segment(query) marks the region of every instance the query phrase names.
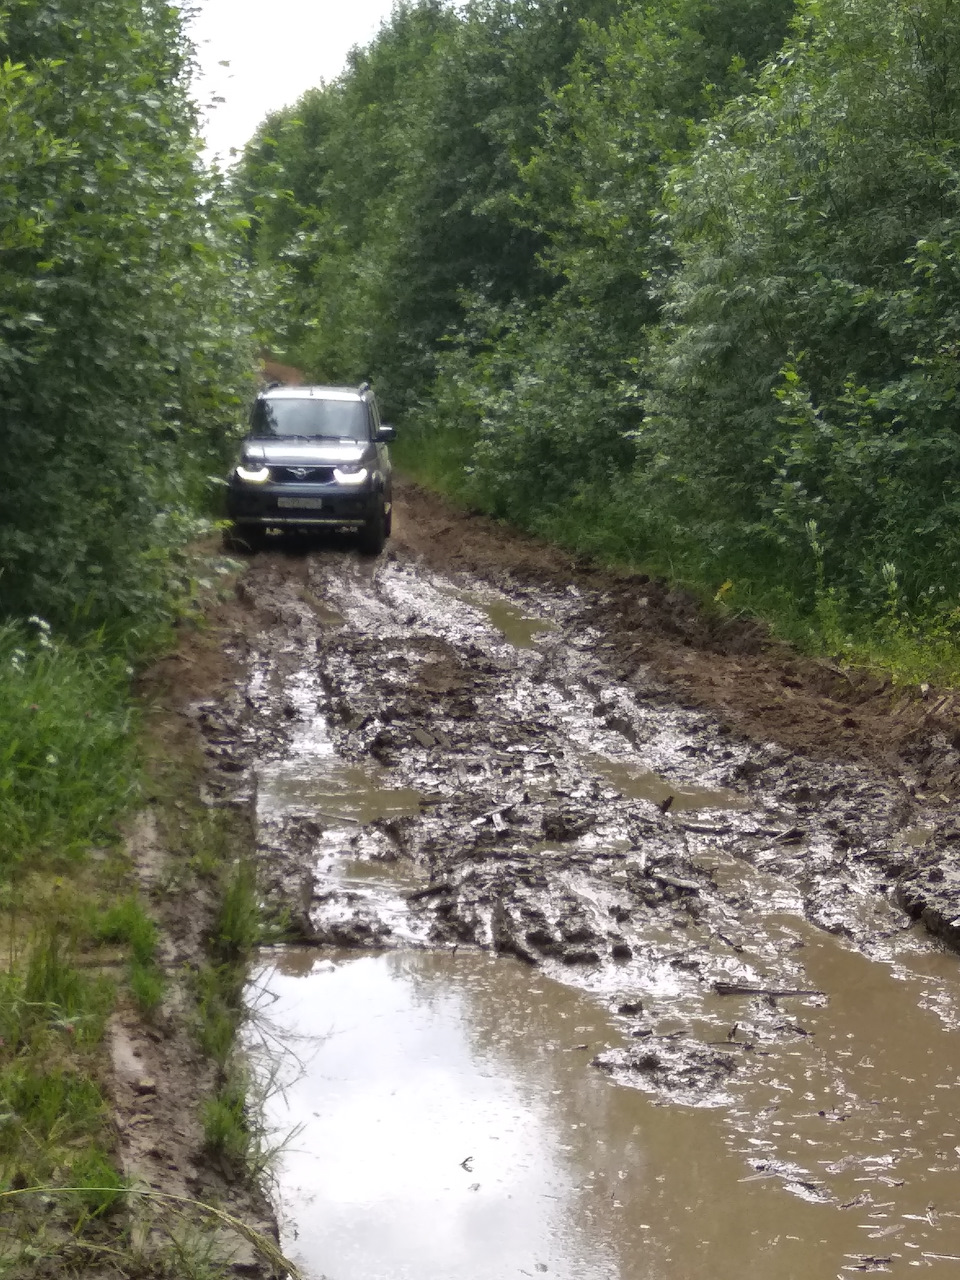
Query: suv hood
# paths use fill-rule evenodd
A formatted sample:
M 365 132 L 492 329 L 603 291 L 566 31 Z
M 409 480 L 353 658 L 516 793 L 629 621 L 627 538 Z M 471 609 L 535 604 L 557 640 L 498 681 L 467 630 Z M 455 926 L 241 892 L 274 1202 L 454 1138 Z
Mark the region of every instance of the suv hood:
M 259 462 L 264 465 L 305 465 L 355 463 L 362 460 L 369 446 L 368 442 L 324 440 L 311 441 L 278 439 L 248 441 L 244 444 L 242 452 L 244 459 L 250 462 Z

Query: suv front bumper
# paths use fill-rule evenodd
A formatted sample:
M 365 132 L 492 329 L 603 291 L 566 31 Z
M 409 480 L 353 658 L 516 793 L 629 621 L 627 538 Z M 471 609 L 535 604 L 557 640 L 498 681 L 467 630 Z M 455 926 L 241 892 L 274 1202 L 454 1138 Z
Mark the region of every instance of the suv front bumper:
M 252 484 L 234 481 L 229 484 L 227 499 L 227 515 L 235 525 L 268 527 L 299 526 L 337 527 L 359 529 L 375 515 L 381 496 L 369 488 L 351 489 L 341 485 Z

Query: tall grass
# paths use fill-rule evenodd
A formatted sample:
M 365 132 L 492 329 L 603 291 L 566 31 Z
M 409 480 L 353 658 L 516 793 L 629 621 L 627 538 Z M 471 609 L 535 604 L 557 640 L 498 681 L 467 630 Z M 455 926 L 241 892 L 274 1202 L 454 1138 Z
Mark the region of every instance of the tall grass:
M 50 919 L 25 949 L 12 953 L 0 978 L 0 1188 L 65 1180 L 75 1184 L 104 1187 L 106 1178 L 121 1186 L 107 1154 L 110 1141 L 107 1104 L 97 1082 L 98 1049 L 115 994 L 108 978 L 77 969 L 62 919 Z M 81 1196 L 75 1205 L 79 1219 L 105 1212 L 113 1201 L 106 1192 Z
M 438 426 L 429 419 L 405 431 L 394 456 L 405 474 L 463 506 L 496 514 L 504 508 L 517 526 L 603 564 L 629 568 L 685 587 L 722 615 L 763 619 L 777 635 L 804 651 L 887 673 L 897 682 L 960 685 L 960 608 L 939 589 L 930 588 L 919 600 L 906 600 L 896 565 L 883 565 L 883 582 L 873 601 L 854 600 L 825 573 L 823 550 L 813 528 L 806 559 L 789 559 L 765 529 L 722 520 L 687 497 L 684 504 L 661 501 L 636 473 L 612 473 L 605 481 L 581 485 L 563 502 L 521 502 L 505 493 L 498 477 L 479 473 L 465 433 L 454 425 Z M 925 566 L 931 583 L 937 581 L 936 565 Z
M 5 879 L 28 860 L 35 861 L 38 855 L 60 862 L 78 858 L 91 843 L 110 839 L 117 818 L 136 792 L 136 773 L 131 742 L 132 713 L 128 704 L 129 671 L 122 659 L 106 655 L 93 640 L 81 647 L 56 640 L 43 620 L 33 618 L 29 623 L 0 625 L 0 850 L 0 879 Z
M 156 1011 L 162 1001 L 166 988 L 163 974 L 157 963 L 159 932 L 140 899 L 135 894 L 129 894 L 110 905 L 96 916 L 90 927 L 91 935 L 100 942 L 125 944 L 130 950 L 129 982 L 132 996 L 143 1014 L 148 1015 Z

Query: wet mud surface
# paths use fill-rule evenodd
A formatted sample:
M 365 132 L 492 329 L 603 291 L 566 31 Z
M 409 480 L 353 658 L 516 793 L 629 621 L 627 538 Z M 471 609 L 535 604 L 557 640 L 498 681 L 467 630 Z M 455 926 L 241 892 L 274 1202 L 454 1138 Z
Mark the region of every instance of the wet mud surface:
M 248 672 L 245 686 L 194 706 L 210 759 L 208 803 L 256 806 L 261 885 L 306 953 L 344 973 L 367 953 L 384 965 L 431 965 L 503 958 L 529 976 L 530 1054 L 550 1036 L 538 1028 L 547 990 L 585 1002 L 575 1070 L 627 1111 L 654 1196 L 657 1160 L 669 1171 L 675 1210 L 659 1207 L 642 1241 L 602 1238 L 603 1268 L 584 1271 L 575 1250 L 559 1258 L 504 1264 L 500 1275 L 551 1273 L 602 1277 L 787 1276 L 955 1267 L 960 1257 L 959 983 L 954 945 L 960 938 L 959 826 L 953 815 L 958 766 L 950 698 L 925 701 L 795 657 L 751 627 L 700 618 L 691 602 L 654 584 L 599 573 L 414 493 L 399 508 L 391 550 L 373 562 L 342 546 L 276 547 L 252 559 L 239 589 L 247 622 L 232 641 Z M 686 1252 L 677 1244 L 694 1201 L 718 1219 Z M 738 1246 L 722 1243 L 724 1199 L 741 1207 Z M 407 1275 L 342 1257 L 335 1276 Z M 692 1151 L 700 1140 L 713 1153 L 685 1177 L 672 1147 Z M 570 1123 L 593 1125 L 598 1103 Z

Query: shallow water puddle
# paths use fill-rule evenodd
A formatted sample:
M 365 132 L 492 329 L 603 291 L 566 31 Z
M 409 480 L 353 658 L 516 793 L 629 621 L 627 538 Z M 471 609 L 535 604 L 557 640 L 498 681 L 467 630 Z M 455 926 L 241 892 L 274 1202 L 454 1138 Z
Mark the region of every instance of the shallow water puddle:
M 960 1191 L 960 1124 L 949 1118 L 950 1098 L 933 1111 L 923 1104 L 943 1057 L 929 1045 L 930 1022 L 908 1021 L 885 1063 L 877 1016 L 883 969 L 857 956 L 863 979 L 815 1031 L 845 1041 L 828 1073 L 815 1081 L 803 1054 L 781 1054 L 766 1083 L 785 1103 L 733 1137 L 722 1112 L 658 1106 L 642 1092 L 614 1084 L 587 1064 L 595 1052 L 622 1042 L 622 1028 L 592 1000 L 508 959 L 476 953 L 338 954 L 334 960 L 296 950 L 265 954 L 253 984 L 260 991 L 260 1030 L 291 1047 L 267 1110 L 269 1125 L 279 1136 L 299 1127 L 280 1158 L 278 1173 L 284 1217 L 282 1244 L 311 1280 L 496 1280 L 545 1273 L 566 1280 L 788 1280 L 862 1272 L 868 1257 L 893 1257 L 882 1269 L 949 1266 L 941 1257 L 960 1253 L 960 1221 L 954 1213 Z M 849 1208 L 787 1195 L 765 1166 L 785 1127 L 801 1162 L 832 1180 Z M 921 1086 L 904 1105 L 890 1093 L 901 1073 Z M 823 980 L 836 960 L 827 945 L 813 966 Z M 924 1125 L 939 1137 L 926 1143 Z
M 825 1196 L 850 1209 L 866 1239 L 887 1240 L 887 1248 L 909 1259 L 912 1253 L 935 1245 L 960 1254 L 960 1163 L 960 1038 L 957 1031 L 956 957 L 931 951 L 922 939 L 917 955 L 901 954 L 885 964 L 870 960 L 801 922 L 791 924 L 805 944 L 802 955 L 807 978 L 830 997 L 827 1002 L 788 998 L 777 1001 L 783 1017 L 799 1030 L 796 1042 L 775 1047 L 757 1039 L 755 1047 L 769 1054 L 753 1086 L 743 1093 L 748 1106 L 730 1116 L 742 1150 L 761 1175 L 779 1176 L 796 1195 Z M 749 998 L 736 996 L 725 1004 L 736 1042 L 751 1040 Z
M 365 825 L 377 819 L 399 817 L 420 812 L 421 795 L 413 789 L 384 786 L 379 780 L 378 773 L 373 767 L 331 759 L 321 770 L 314 765 L 298 768 L 296 762 L 262 767 L 259 777 L 258 798 L 261 814 L 303 812 L 333 822 Z
M 588 760 L 591 768 L 628 798 L 648 800 L 658 805 L 681 811 L 712 809 L 744 810 L 749 808 L 749 801 L 727 788 L 713 788 L 672 782 L 658 774 L 624 762 L 610 760 L 593 754 Z
M 955 1275 L 960 1249 L 960 995 L 956 959 L 908 929 L 845 844 L 786 801 L 749 803 L 733 790 L 749 747 L 719 738 L 702 718 L 609 681 L 583 634 L 579 647 L 509 603 L 505 611 L 386 565 L 374 582 L 330 580 L 338 610 L 364 633 L 292 678 L 278 662 L 269 691 L 279 726 L 257 771 L 261 840 L 299 891 L 321 951 L 266 952 L 251 988 L 263 1037 L 264 1078 L 281 1073 L 266 1115 L 278 1134 L 302 1126 L 277 1166 L 286 1248 L 313 1280 L 488 1280 L 543 1275 L 582 1280 L 795 1280 L 921 1267 Z M 562 939 L 538 955 L 545 972 L 452 943 L 469 938 L 491 946 Z M 926 839 L 920 827 L 876 839 L 878 849 Z M 860 939 L 870 959 L 822 929 L 837 927 Z M 612 1077 L 589 1063 L 628 1046 L 633 1054 L 604 1059 Z M 562 599 L 542 609 L 564 619 Z
M 355 764 L 341 759 L 334 750 L 325 717 L 317 711 L 318 687 L 308 672 L 298 672 L 285 689 L 286 706 L 294 724 L 283 759 L 260 762 L 257 768 L 257 811 L 260 822 L 274 820 L 292 813 L 308 814 L 331 823 L 366 824 L 382 818 L 395 818 L 420 812 L 421 795 L 413 789 L 387 786 L 382 782 L 382 772 L 373 763 Z
M 769 1256 L 782 1232 L 778 1195 L 770 1185 L 736 1183 L 743 1164 L 725 1150 L 717 1121 L 710 1113 L 660 1110 L 638 1092 L 618 1087 L 587 1066 L 591 1053 L 618 1039 L 618 1030 L 594 1003 L 514 962 L 482 954 L 395 953 L 323 960 L 311 955 L 268 956 L 254 981 L 271 992 L 273 1002 L 263 1008 L 272 1035 L 292 1035 L 303 1065 L 269 1101 L 268 1117 L 278 1134 L 302 1125 L 279 1160 L 285 1247 L 311 1280 L 451 1280 L 495 1280 L 543 1273 L 567 1280 L 639 1280 L 793 1276 L 798 1257 L 814 1260 L 818 1253 L 788 1245 L 777 1263 Z M 793 1210 L 806 1233 L 818 1228 L 812 1205 Z
M 472 592 L 457 591 L 455 595 L 461 602 L 471 605 L 485 614 L 490 625 L 501 634 L 508 643 L 519 649 L 536 649 L 536 639 L 541 634 L 556 631 L 557 624 L 552 620 L 529 613 L 503 599 L 497 599 Z

